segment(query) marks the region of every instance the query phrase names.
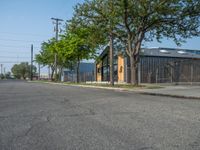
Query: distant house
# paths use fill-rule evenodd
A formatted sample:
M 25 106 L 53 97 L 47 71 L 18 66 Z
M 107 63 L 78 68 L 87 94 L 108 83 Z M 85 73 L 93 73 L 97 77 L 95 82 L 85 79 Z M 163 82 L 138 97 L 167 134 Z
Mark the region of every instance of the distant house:
M 80 65 L 80 70 L 79 68 L 80 76 L 80 82 L 92 81 L 96 80 L 94 78 L 94 74 L 95 64 L 93 63 L 87 63 L 81 62 Z M 76 66 L 72 67 L 71 69 L 67 69 L 67 68 L 63 70 L 62 79 L 62 81 L 67 82 L 76 82 L 77 79 Z
M 179 49 L 167 48 L 142 48 L 140 55 L 140 62 L 138 65 L 138 74 L 137 78 L 140 83 L 161 83 L 184 82 L 200 82 L 200 50 Z M 120 82 L 125 82 L 130 83 L 130 61 L 126 54 L 118 53 L 120 54 L 115 54 L 114 59 L 114 75 L 115 81 Z M 103 81 L 109 81 L 109 48 L 106 48 L 101 54 L 99 59 L 96 63 L 96 81 L 100 82 Z

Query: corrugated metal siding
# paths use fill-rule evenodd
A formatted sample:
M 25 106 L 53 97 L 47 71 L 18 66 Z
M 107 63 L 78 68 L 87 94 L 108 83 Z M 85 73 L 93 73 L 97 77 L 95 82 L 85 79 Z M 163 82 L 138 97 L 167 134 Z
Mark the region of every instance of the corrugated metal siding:
M 183 58 L 163 57 L 155 57 L 143 56 L 140 58 L 141 70 L 141 83 L 160 83 L 179 82 L 200 82 L 200 60 L 196 60 L 187 58 Z

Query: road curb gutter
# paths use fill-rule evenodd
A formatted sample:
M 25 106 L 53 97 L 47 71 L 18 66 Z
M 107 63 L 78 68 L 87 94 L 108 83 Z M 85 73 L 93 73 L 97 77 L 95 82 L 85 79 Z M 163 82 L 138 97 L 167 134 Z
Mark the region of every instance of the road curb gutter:
M 200 100 L 200 97 L 188 96 L 178 95 L 166 94 L 160 93 L 156 93 L 150 92 L 152 93 L 148 92 L 134 91 L 137 93 L 145 95 L 157 96 L 168 97 L 174 98 L 185 99 L 193 99 Z
M 58 85 L 69 86 L 90 88 L 102 89 L 113 90 L 119 91 L 134 92 L 138 94 L 146 95 L 157 96 L 167 97 L 183 99 L 191 99 L 200 100 L 200 97 L 190 96 L 177 95 L 167 94 L 161 93 L 149 92 L 145 92 L 140 89 L 141 90 L 129 89 L 123 88 L 107 87 L 96 86 L 88 85 L 81 85 L 65 84 L 61 83 L 47 82 L 41 82 L 33 81 L 29 81 L 27 82 L 34 83 L 38 83 L 51 84 Z

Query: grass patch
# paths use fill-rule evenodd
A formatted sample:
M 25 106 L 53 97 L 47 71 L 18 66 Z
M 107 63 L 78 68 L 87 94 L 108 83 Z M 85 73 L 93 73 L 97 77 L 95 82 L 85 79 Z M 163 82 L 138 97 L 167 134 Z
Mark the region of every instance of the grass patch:
M 137 85 L 125 84 L 116 84 L 113 86 L 109 84 L 84 84 L 87 85 L 95 86 L 108 87 L 121 88 L 141 88 L 146 87 L 142 85 L 138 85 L 136 86 Z
M 165 88 L 161 86 L 156 85 L 158 86 L 155 85 L 151 85 L 153 86 L 146 86 L 146 89 L 156 89 Z
M 154 85 L 148 84 L 149 85 L 142 84 L 138 85 L 124 84 L 116 84 L 113 86 L 108 83 L 84 83 L 86 82 L 81 83 L 67 82 L 63 82 L 63 84 L 70 85 L 81 85 L 85 86 L 83 85 L 90 86 L 105 87 L 121 88 L 132 89 L 155 89 L 164 88 L 158 85 Z
M 143 84 L 139 85 L 123 84 L 116 84 L 113 86 L 108 83 L 87 83 L 83 82 L 79 83 L 71 82 L 57 82 L 45 80 L 40 80 L 36 81 L 32 81 L 32 82 L 41 83 L 59 83 L 65 85 L 77 85 L 78 87 L 78 85 L 82 86 L 80 85 L 85 86 L 90 86 L 105 87 L 121 88 L 132 89 L 155 89 L 164 88 L 158 85 L 153 85 L 149 84 L 147 85 Z

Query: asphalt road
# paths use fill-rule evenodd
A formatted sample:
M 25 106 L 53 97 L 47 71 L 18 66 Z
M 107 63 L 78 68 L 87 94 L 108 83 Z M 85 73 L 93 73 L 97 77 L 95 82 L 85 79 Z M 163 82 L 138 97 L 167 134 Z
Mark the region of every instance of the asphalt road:
M 36 83 L 32 83 L 13 81 L 0 81 L 0 150 L 200 150 L 200 101 L 196 100 L 176 99 L 164 97 L 159 97 L 143 95 L 133 93 L 108 90 L 74 87 Z

